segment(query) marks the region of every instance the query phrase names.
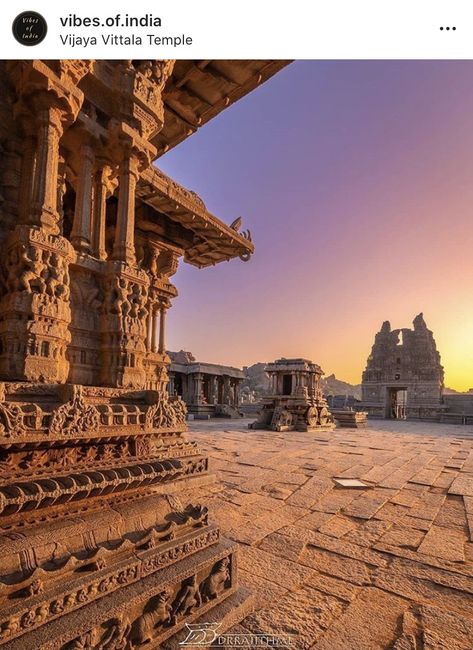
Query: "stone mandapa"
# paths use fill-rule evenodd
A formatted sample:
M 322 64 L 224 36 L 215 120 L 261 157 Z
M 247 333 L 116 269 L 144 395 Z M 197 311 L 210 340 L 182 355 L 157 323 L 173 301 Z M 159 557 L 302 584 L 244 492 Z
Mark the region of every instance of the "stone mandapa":
M 209 213 L 201 199 L 172 180 L 150 163 L 209 119 L 279 70 L 287 62 L 34 60 L 0 62 L 0 193 L 2 197 L 0 224 L 0 480 L 0 646 L 11 649 L 38 648 L 56 650 L 155 647 L 229 597 L 239 600 L 236 544 L 222 539 L 205 506 L 181 502 L 176 493 L 184 488 L 191 492 L 208 479 L 208 459 L 186 435 L 186 406 L 180 397 L 167 392 L 169 359 L 165 346 L 166 314 L 177 291 L 171 280 L 181 257 L 200 268 L 233 258 L 248 259 L 254 250 L 250 234 L 228 226 Z M 214 104 L 202 100 L 211 85 Z

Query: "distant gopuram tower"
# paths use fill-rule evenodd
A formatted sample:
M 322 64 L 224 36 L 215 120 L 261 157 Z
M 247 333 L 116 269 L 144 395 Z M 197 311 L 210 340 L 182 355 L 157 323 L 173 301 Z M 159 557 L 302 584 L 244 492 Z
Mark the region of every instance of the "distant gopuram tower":
M 0 62 L 0 647 L 10 650 L 104 650 L 166 647 L 167 639 L 199 617 L 225 625 L 225 612 L 243 616 L 247 598 L 237 584 L 237 545 L 221 538 L 205 507 L 191 499 L 195 487 L 208 481 L 208 459 L 186 435 L 186 405 L 167 390 L 169 358 L 166 352 L 166 314 L 177 291 L 171 280 L 181 259 L 200 268 L 233 258 L 248 259 L 254 250 L 250 235 L 213 217 L 199 197 L 161 172 L 152 162 L 287 64 L 281 61 L 147 61 L 26 60 Z
M 425 419 L 436 420 L 446 408 L 443 402 L 444 372 L 432 332 L 427 328 L 422 312 L 413 319 L 413 329 L 407 328 L 392 330 L 389 321 L 385 321 L 376 336 L 362 379 L 362 407 L 373 417 L 400 419 Z
M 329 430 L 334 428 L 335 424 L 320 386 L 320 380 L 324 373 L 320 367 L 312 361 L 301 358 L 290 359 L 282 358 L 267 365 L 265 369 L 270 378 L 270 394 L 263 399 L 263 406 L 257 421 L 249 426 L 253 429 L 271 429 L 277 431 L 306 431 Z

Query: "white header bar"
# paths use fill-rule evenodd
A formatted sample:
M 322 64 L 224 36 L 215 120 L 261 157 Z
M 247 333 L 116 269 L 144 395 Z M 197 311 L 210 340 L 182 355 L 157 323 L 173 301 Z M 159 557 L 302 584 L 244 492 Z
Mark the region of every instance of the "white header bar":
M 18 3 L 5 0 L 0 9 L 0 58 L 9 59 L 41 58 L 156 59 L 166 58 L 197 59 L 217 58 L 328 59 L 396 59 L 405 58 L 444 59 L 473 58 L 473 2 L 466 0 L 294 0 L 286 3 L 264 0 L 137 0 L 128 2 L 105 0 L 70 2 L 48 2 L 37 0 Z M 15 40 L 12 29 L 13 20 L 20 14 L 30 10 L 41 15 L 47 23 L 47 33 L 42 42 L 33 46 L 26 46 Z M 26 40 L 34 36 L 35 27 L 25 22 L 16 27 Z

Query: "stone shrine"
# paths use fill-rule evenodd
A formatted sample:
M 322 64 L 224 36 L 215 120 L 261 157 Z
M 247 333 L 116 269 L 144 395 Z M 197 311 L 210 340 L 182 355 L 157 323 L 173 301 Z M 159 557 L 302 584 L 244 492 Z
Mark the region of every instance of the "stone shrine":
M 186 406 L 181 398 L 167 394 L 169 364 L 165 343 L 166 313 L 178 293 L 171 280 L 181 259 L 200 268 L 236 257 L 246 261 L 254 251 L 249 235 L 214 218 L 200 198 L 165 175 L 150 163 L 285 66 L 284 61 L 0 61 L 0 212 L 0 514 L 0 646 L 10 650 L 156 648 L 184 626 L 223 601 L 238 597 L 236 545 L 223 539 L 203 506 L 181 502 L 177 493 L 208 481 L 208 458 L 185 435 Z
M 270 378 L 270 394 L 262 398 L 262 408 L 258 420 L 249 426 L 253 429 L 271 429 L 277 431 L 306 431 L 329 430 L 335 427 L 334 420 L 329 410 L 327 402 L 323 395 L 320 384 L 320 379 L 324 373 L 318 365 L 309 360 L 300 358 L 294 359 L 282 358 L 267 365 L 265 369 Z
M 377 335 L 362 378 L 362 408 L 374 417 L 401 419 L 413 418 L 438 420 L 447 408 L 443 401 L 444 372 L 433 334 L 427 327 L 421 312 L 413 321 L 413 329 L 407 328 L 392 330 L 389 321 L 385 321 Z
M 181 397 L 186 404 L 189 413 L 202 417 L 224 416 L 229 417 L 240 417 L 241 415 L 238 409 L 240 402 L 240 386 L 245 376 L 243 372 L 237 368 L 212 363 L 198 362 L 190 352 L 182 351 L 178 352 L 168 352 L 171 359 L 171 364 L 169 370 L 169 394 Z

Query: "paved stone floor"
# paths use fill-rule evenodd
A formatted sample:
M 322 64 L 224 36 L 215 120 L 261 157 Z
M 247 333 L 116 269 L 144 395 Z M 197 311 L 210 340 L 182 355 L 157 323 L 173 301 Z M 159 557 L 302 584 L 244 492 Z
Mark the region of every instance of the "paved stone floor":
M 329 433 L 281 433 L 247 430 L 249 420 L 190 422 L 191 435 L 210 456 L 211 468 L 219 477 L 216 483 L 201 489 L 198 499 L 210 507 L 212 516 L 226 536 L 240 543 L 240 581 L 255 593 L 255 610 L 231 631 L 240 633 L 293 635 L 291 647 L 302 650 L 471 650 L 473 646 L 473 427 L 467 426 L 381 421 L 372 421 L 366 430 L 338 429 Z M 333 478 L 358 479 L 368 484 L 362 488 L 338 487 Z

